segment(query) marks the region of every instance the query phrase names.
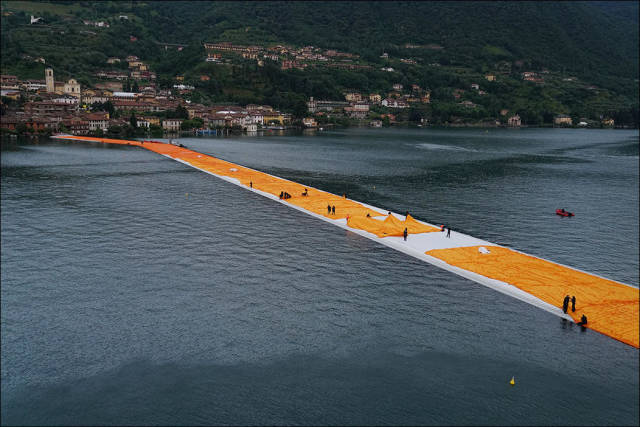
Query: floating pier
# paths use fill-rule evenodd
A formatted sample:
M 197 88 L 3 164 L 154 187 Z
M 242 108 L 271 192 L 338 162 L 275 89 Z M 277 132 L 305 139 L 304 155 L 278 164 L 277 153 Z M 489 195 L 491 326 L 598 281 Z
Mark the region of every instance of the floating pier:
M 437 226 L 416 220 L 409 215 L 401 215 L 284 179 L 171 144 L 151 141 L 139 141 L 64 135 L 53 136 L 60 139 L 140 146 L 210 174 L 385 245 L 546 310 L 563 318 L 578 322 L 584 314 L 588 320 L 586 327 L 639 349 L 639 304 L 640 296 L 638 288 L 543 259 L 453 231 L 449 237 Z M 576 296 L 576 310 L 563 313 L 561 307 L 565 295 Z M 280 198 L 286 192 L 290 197 Z M 405 229 L 408 236 L 404 240 Z

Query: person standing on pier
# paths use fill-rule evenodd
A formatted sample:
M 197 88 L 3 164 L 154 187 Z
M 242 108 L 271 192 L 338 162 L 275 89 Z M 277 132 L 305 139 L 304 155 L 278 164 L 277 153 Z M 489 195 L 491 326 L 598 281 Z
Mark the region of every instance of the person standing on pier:
M 575 296 L 572 296 L 571 301 L 571 308 L 572 312 L 575 312 L 575 308 L 576 298 Z
M 328 211 L 328 215 L 331 214 L 331 207 L 329 204 L 327 207 Z
M 332 207 L 331 211 L 333 212 L 331 212 L 334 216 L 335 214 L 335 205 L 333 206 Z
M 569 295 L 566 295 L 563 301 L 563 311 L 566 315 L 568 308 L 568 304 L 569 306 L 570 299 Z
M 404 241 L 407 241 L 408 230 L 406 227 L 403 232 Z
M 250 188 L 252 188 L 252 181 L 250 181 Z
M 587 324 L 587 319 L 586 315 L 583 314 L 581 317 L 581 320 L 577 324 L 583 327 Z
M 446 237 L 449 238 L 450 238 L 451 230 L 451 228 L 449 227 L 447 227 L 447 233 Z

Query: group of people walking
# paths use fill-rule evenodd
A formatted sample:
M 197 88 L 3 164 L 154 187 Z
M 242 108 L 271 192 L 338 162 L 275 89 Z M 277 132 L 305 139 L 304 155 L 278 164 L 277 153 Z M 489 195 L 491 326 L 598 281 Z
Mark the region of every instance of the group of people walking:
M 288 192 L 282 191 L 281 192 L 279 196 L 280 199 L 288 199 L 292 197 Z M 304 190 L 305 191 L 300 194 L 303 196 L 308 196 L 308 191 L 306 187 Z M 252 189 L 252 182 L 250 182 L 250 186 Z
M 576 298 L 575 296 L 569 297 L 569 295 L 566 295 L 563 301 L 563 312 L 566 314 L 568 310 L 569 303 L 571 302 L 571 308 L 572 312 L 575 312 L 575 308 Z

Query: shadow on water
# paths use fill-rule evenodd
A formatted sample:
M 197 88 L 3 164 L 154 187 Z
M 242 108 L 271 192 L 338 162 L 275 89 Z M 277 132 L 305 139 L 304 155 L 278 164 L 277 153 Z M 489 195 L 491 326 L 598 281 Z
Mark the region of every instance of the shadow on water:
M 364 364 L 360 357 L 345 359 L 324 359 L 319 357 L 294 355 L 285 359 L 261 364 L 203 365 L 156 364 L 143 360 L 134 362 L 100 375 L 46 387 L 28 387 L 15 394 L 11 400 L 2 403 L 2 425 L 100 425 L 104 424 L 137 425 L 204 425 L 208 424 L 259 425 L 281 424 L 304 425 L 379 425 L 396 424 L 445 425 L 492 424 L 515 425 L 598 425 L 612 423 L 606 415 L 614 413 L 626 419 L 638 418 L 638 410 L 614 398 L 608 386 L 599 385 L 599 396 L 582 395 L 576 400 L 576 393 L 585 388 L 593 389 L 594 385 L 582 378 L 575 378 L 541 367 L 519 362 L 493 360 L 455 354 L 427 352 L 408 357 L 387 353 L 368 354 Z M 513 372 L 517 372 L 515 387 L 508 384 Z M 626 391 L 638 399 L 638 389 Z

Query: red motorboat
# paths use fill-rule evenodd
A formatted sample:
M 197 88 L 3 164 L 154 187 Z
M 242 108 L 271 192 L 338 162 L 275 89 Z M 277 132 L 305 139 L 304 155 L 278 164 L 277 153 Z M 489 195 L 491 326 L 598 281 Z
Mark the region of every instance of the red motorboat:
M 556 214 L 565 217 L 573 217 L 574 215 L 574 213 L 566 211 L 563 207 L 562 209 L 556 209 Z

